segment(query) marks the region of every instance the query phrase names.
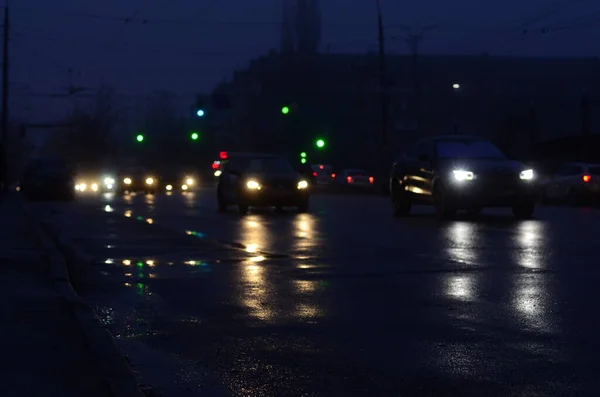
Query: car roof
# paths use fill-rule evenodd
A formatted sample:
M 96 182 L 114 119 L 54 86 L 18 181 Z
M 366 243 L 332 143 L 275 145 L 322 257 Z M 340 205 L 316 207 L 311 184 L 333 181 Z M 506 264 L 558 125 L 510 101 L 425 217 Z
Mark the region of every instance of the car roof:
M 484 141 L 488 141 L 488 140 L 481 137 L 476 136 L 464 135 L 447 135 L 445 136 L 439 136 L 428 138 L 427 139 L 434 141 Z
M 284 156 L 268 153 L 263 153 L 241 152 L 228 152 L 228 160 L 229 158 L 238 157 L 244 157 L 265 158 L 280 158 Z

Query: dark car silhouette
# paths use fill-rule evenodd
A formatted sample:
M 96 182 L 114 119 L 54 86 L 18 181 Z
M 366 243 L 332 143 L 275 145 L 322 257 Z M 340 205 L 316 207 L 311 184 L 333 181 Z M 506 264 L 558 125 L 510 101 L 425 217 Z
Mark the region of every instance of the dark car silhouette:
M 478 137 L 466 136 L 444 136 L 424 139 L 397 158 L 393 166 L 390 179 L 390 189 L 395 217 L 409 214 L 412 204 L 426 204 L 435 205 L 437 215 L 443 218 L 453 215 L 460 210 L 466 210 L 473 214 L 479 213 L 484 207 L 510 207 L 516 218 L 527 218 L 532 216 L 539 196 L 536 173 L 518 161 L 508 159 L 501 150 L 489 141 Z

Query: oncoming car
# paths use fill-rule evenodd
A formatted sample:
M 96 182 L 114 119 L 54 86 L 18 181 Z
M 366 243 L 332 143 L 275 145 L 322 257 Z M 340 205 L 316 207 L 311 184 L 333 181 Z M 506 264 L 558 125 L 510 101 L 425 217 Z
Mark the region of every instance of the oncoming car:
M 128 192 L 144 192 L 148 194 L 152 194 L 156 192 L 158 185 L 158 180 L 143 168 L 139 167 L 135 167 L 127 169 L 122 172 L 118 182 L 119 182 L 118 192 L 122 194 Z
M 466 210 L 472 214 L 477 214 L 485 207 L 510 207 L 515 217 L 520 218 L 532 217 L 539 195 L 535 172 L 521 163 L 507 158 L 502 151 L 489 141 L 477 137 L 463 136 L 444 136 L 422 140 L 398 158 L 393 166 L 390 184 L 394 215 L 403 216 L 409 214 L 412 204 L 433 204 L 439 217 L 448 217 L 460 210 Z
M 297 207 L 300 212 L 308 212 L 309 200 L 309 185 L 308 181 L 295 172 L 289 161 L 281 156 L 265 154 L 241 154 L 231 155 L 223 165 L 223 172 L 219 178 L 217 190 L 218 207 L 220 211 L 226 211 L 228 206 L 236 205 L 241 213 L 246 213 L 251 206 L 260 207 L 273 206 L 279 209 L 286 207 Z

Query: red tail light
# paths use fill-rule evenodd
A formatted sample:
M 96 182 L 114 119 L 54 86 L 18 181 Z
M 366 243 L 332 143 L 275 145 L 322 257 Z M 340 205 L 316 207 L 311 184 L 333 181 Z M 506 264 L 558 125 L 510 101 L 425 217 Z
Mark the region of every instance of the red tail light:
M 319 168 L 322 170 L 324 169 L 324 166 L 322 165 L 321 164 Z
M 347 182 L 350 183 L 353 181 L 353 178 L 350 176 L 347 177 Z
M 220 159 L 223 159 L 224 160 L 228 158 L 228 152 L 225 151 L 221 151 L 219 154 Z
M 219 164 L 216 162 L 215 161 L 212 165 L 212 169 L 217 169 L 219 168 Z
M 316 177 L 317 177 L 317 172 L 313 172 L 313 176 Z
M 372 183 L 374 182 L 374 178 L 373 177 L 369 177 L 369 182 Z
M 334 173 L 332 174 L 331 175 L 332 178 L 336 178 L 336 174 Z
M 590 182 L 591 180 L 591 176 L 589 175 L 584 175 L 583 177 L 583 181 L 586 183 Z

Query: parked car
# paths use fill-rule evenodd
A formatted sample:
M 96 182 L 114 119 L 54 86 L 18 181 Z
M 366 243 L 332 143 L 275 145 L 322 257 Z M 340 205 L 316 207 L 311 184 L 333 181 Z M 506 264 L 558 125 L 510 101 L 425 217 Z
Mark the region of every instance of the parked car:
M 48 158 L 42 158 L 31 161 L 25 169 L 20 185 L 20 190 L 28 199 L 54 199 L 73 200 L 75 196 L 75 191 L 74 170 L 70 166 L 60 159 Z

